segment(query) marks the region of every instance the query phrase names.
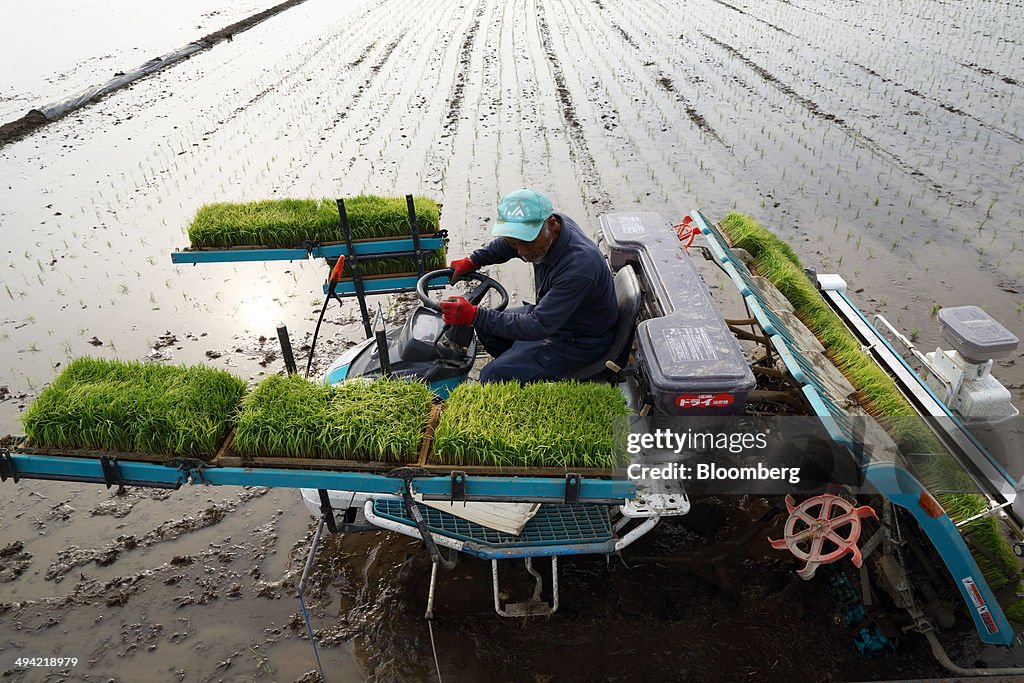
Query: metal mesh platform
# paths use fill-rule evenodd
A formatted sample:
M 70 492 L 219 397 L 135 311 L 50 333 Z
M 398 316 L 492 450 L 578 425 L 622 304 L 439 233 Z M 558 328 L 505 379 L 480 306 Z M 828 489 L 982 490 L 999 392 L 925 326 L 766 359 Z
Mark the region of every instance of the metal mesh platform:
M 521 534 L 516 536 L 500 532 L 423 505 L 417 505 L 431 532 L 481 545 L 506 548 L 557 545 L 605 543 L 612 539 L 612 531 L 608 514 L 609 507 L 600 505 L 578 505 L 544 504 L 525 526 Z M 407 515 L 402 500 L 378 499 L 374 501 L 374 514 L 410 526 L 416 525 Z

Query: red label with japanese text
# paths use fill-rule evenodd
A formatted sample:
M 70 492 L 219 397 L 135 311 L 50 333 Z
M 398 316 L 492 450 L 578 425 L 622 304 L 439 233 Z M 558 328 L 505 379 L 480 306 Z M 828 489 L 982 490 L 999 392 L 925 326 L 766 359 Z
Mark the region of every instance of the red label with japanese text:
M 965 577 L 961 581 L 967 593 L 986 629 L 990 634 L 994 634 L 999 630 L 993 618 L 975 582 L 972 577 Z
M 980 615 L 985 625 L 987 631 L 991 634 L 995 634 L 998 630 L 998 629 L 990 613 L 986 607 L 985 611 L 980 613 Z
M 675 398 L 675 403 L 678 407 L 686 409 L 716 407 L 725 407 L 731 405 L 734 400 L 734 395 L 725 393 L 709 394 L 688 394 L 680 395 Z

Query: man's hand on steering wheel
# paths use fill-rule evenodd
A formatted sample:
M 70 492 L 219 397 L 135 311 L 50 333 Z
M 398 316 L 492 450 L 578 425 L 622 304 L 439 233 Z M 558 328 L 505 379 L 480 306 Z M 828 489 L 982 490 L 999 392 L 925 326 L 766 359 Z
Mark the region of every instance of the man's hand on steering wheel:
M 450 268 L 454 271 L 450 278 L 450 284 L 454 283 L 468 273 L 477 271 L 479 268 L 470 258 L 466 257 L 455 260 L 450 263 Z
M 442 301 L 440 305 L 444 322 L 457 326 L 462 326 L 471 325 L 474 321 L 477 314 L 477 307 L 461 296 L 453 296 Z
M 497 281 L 481 273 L 471 271 L 464 273 L 463 279 L 480 283 L 468 294 L 468 298 L 458 297 L 468 306 L 474 307 L 472 313 L 464 312 L 462 316 L 473 315 L 465 325 L 475 319 L 477 306 L 483 301 L 485 293 L 494 290 L 500 298 L 499 304 L 490 308 L 497 311 L 503 311 L 509 303 L 509 296 L 507 290 Z M 428 293 L 428 283 L 442 277 L 454 278 L 454 268 L 446 268 L 427 273 L 420 277 L 416 285 L 416 293 L 420 301 L 426 308 L 443 313 L 443 303 L 440 305 L 431 298 Z

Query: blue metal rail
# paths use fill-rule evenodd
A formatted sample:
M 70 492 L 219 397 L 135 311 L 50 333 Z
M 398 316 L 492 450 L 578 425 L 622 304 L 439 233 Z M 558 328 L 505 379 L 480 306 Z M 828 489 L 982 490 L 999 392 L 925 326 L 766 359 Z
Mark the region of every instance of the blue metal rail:
M 218 249 L 188 249 L 172 252 L 171 257 L 172 263 L 181 264 L 246 262 L 252 261 L 303 260 L 309 258 L 334 258 L 351 255 L 345 244 L 336 244 L 289 248 L 249 248 L 241 247 Z M 413 238 L 397 238 L 354 242 L 353 249 L 357 256 L 384 256 L 393 254 L 414 253 L 415 247 Z M 419 246 L 424 250 L 434 250 L 444 247 L 444 239 L 440 237 L 421 237 Z
M 921 527 L 938 552 L 961 594 L 981 640 L 985 643 L 1010 646 L 1015 640 L 1015 634 L 1000 605 L 959 532 L 948 515 L 944 514 L 932 518 L 920 504 L 921 496 L 927 493 L 922 485 L 906 470 L 892 463 L 870 464 L 865 470 L 865 479 L 869 483 L 892 503 L 906 510 Z
M 862 325 L 873 333 L 874 338 L 881 343 L 892 357 L 913 380 L 921 390 L 927 394 L 941 412 L 941 419 L 949 421 L 953 428 L 976 449 L 977 453 L 987 461 L 986 463 L 975 463 L 985 470 L 987 474 L 995 474 L 989 480 L 1000 489 L 1000 494 L 1006 500 L 1012 501 L 1016 495 L 1014 488 L 1016 481 L 990 451 L 977 439 L 957 416 L 944 403 L 892 345 L 874 326 L 843 292 L 837 291 L 827 293 L 830 298 L 837 299 L 847 306 Z M 932 417 L 939 417 L 933 413 Z
M 362 277 L 362 283 L 363 289 L 366 294 L 380 294 L 411 291 L 415 289 L 419 276 L 411 276 L 370 278 Z M 335 287 L 335 292 L 340 295 L 355 295 L 357 291 L 354 281 L 348 280 L 337 283 Z M 448 277 L 439 277 L 428 281 L 427 289 L 438 289 L 446 287 L 448 283 Z M 326 282 L 323 286 L 323 291 L 327 294 L 327 285 Z
M 117 474 L 125 485 L 177 488 L 185 483 L 213 485 L 327 489 L 398 495 L 402 495 L 403 483 L 401 479 L 370 473 L 267 468 L 207 467 L 195 461 L 160 464 L 117 460 Z M 472 501 L 560 503 L 566 498 L 566 480 L 555 477 L 465 476 L 465 499 Z M 19 454 L 15 451 L 4 458 L 10 471 L 4 470 L 4 477 L 104 483 L 111 483 L 110 473 L 100 458 Z M 580 477 L 578 503 L 620 504 L 636 495 L 636 484 L 631 481 Z M 453 478 L 446 476 L 423 476 L 412 479 L 413 490 L 428 499 L 451 500 Z

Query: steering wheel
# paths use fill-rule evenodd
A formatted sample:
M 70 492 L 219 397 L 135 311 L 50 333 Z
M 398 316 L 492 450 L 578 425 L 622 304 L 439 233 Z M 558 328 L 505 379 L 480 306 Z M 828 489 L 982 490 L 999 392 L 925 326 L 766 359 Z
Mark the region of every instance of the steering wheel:
M 491 290 L 496 291 L 502 299 L 493 310 L 503 311 L 509 303 L 509 296 L 507 290 L 498 282 L 490 277 L 477 272 L 464 273 L 460 280 L 474 280 L 480 283 L 480 287 L 474 288 L 470 301 L 475 305 L 481 301 L 484 295 Z M 441 312 L 440 305 L 428 296 L 426 287 L 428 282 L 436 278 L 443 276 L 449 277 L 455 273 L 453 268 L 445 268 L 426 273 L 417 281 L 416 292 L 419 299 L 424 306 L 435 311 Z

